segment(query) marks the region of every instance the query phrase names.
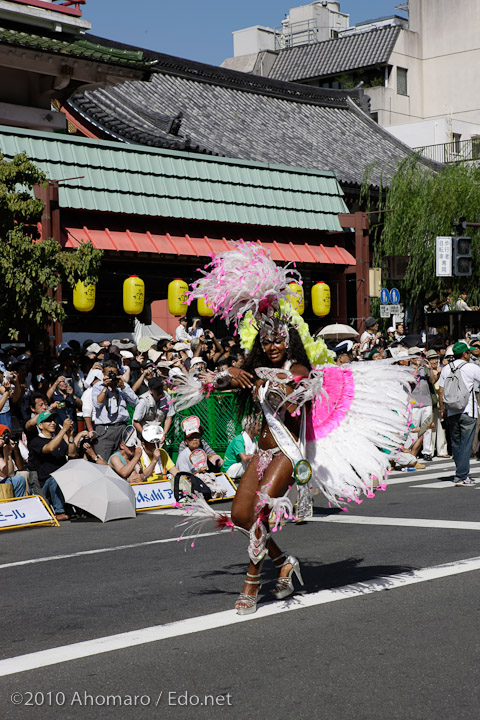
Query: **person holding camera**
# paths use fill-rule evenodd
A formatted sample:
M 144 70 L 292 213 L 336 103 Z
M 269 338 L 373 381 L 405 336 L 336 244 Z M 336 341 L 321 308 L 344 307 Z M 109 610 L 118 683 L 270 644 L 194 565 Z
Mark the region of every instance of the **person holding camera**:
M 24 497 L 26 494 L 26 479 L 16 471 L 23 470 L 23 460 L 18 446 L 18 442 L 12 437 L 10 429 L 4 425 L 0 425 L 0 484 L 8 483 L 12 485 L 14 497 Z
M 133 425 L 141 436 L 143 433 L 143 429 L 148 425 L 154 424 L 162 426 L 166 437 L 171 426 L 172 420 L 175 413 L 173 404 L 169 399 L 164 390 L 164 383 L 162 377 L 155 375 L 148 380 L 148 391 L 141 395 L 133 416 Z
M 133 392 L 142 394 L 148 391 L 148 383 L 156 374 L 156 368 L 153 362 L 149 359 L 141 361 L 141 368 L 139 376 L 135 382 L 132 387 Z
M 29 446 L 29 458 L 37 472 L 43 496 L 51 502 L 56 518 L 60 521 L 70 519 L 65 512 L 65 502 L 64 497 L 52 473 L 65 465 L 71 459 L 76 457 L 76 445 L 74 439 L 74 423 L 70 418 L 66 418 L 58 432 L 56 420 L 59 414 L 46 411 L 39 414 L 37 421 L 38 436 L 32 440 Z
M 78 457 L 99 465 L 105 465 L 109 464 L 97 453 L 96 445 L 98 444 L 98 439 L 95 431 L 90 431 L 86 430 L 79 433 L 75 439 L 75 443 L 77 447 L 77 453 Z
M 119 370 L 115 362 L 109 362 L 104 365 L 103 372 L 103 381 L 93 385 L 92 398 L 96 413 L 96 430 L 98 438 L 97 452 L 101 457 L 108 458 L 119 448 L 123 432 L 130 418 L 127 406 L 130 405 L 136 407 L 138 403 L 138 398 L 128 384 L 124 383 L 120 376 Z
M 61 423 L 68 418 L 72 420 L 74 424 L 74 432 L 76 433 L 78 429 L 77 416 L 77 409 L 81 411 L 82 405 L 81 398 L 76 396 L 72 382 L 72 378 L 59 375 L 51 387 L 47 392 L 47 398 L 52 402 L 57 404 L 58 422 Z

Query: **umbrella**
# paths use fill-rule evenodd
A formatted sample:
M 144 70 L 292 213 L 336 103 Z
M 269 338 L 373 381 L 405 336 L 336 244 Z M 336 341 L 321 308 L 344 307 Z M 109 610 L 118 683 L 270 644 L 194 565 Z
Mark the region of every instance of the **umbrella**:
M 335 323 L 327 326 L 320 330 L 317 334 L 324 339 L 328 339 L 339 340 L 356 338 L 358 336 L 358 332 L 353 328 L 347 325 Z
M 104 522 L 115 519 L 136 517 L 136 502 L 134 490 L 127 481 L 118 476 L 110 466 L 97 465 L 81 459 L 71 460 L 60 469 L 52 473 L 60 488 L 67 502 L 87 511 Z

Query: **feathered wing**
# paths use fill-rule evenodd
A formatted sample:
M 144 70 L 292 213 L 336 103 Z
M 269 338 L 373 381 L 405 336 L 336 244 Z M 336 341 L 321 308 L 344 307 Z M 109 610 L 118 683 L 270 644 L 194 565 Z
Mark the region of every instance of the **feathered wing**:
M 192 374 L 188 373 L 183 377 L 181 382 L 175 385 L 174 389 L 173 402 L 176 413 L 189 408 L 203 400 L 206 392 L 204 384 Z
M 307 457 L 312 467 L 312 481 L 322 492 L 330 503 L 337 505 L 347 502 L 360 502 L 360 494 L 371 495 L 372 480 L 383 481 L 389 468 L 389 453 L 398 451 L 406 437 L 409 418 L 408 381 L 412 376 L 408 368 L 393 365 L 389 360 L 366 362 L 340 366 L 327 366 L 313 370 L 308 379 L 301 382 L 289 399 L 301 406 L 310 400 L 311 410 L 307 427 L 306 448 Z

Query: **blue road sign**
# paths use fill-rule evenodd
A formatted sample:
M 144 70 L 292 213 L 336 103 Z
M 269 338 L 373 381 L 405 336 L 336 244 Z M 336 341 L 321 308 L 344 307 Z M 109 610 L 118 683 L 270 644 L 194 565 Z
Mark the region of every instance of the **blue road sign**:
M 390 298 L 390 303 L 395 305 L 399 303 L 400 299 L 400 294 L 398 290 L 399 289 L 393 288 L 390 292 L 389 296 Z
M 383 288 L 381 289 L 380 298 L 381 304 L 388 304 L 390 301 L 390 294 L 387 288 Z

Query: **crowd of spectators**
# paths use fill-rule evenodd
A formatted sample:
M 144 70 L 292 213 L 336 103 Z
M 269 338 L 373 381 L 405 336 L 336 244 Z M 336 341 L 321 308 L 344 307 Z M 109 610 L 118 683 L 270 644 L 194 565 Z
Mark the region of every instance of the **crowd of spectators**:
M 133 483 L 164 479 L 173 481 L 179 471 L 163 446 L 171 435 L 174 412 L 171 394 L 173 388 L 191 374 L 243 365 L 244 354 L 232 336 L 218 340 L 210 329 L 204 330 L 199 317 L 190 322 L 181 317 L 175 339 L 166 338 L 159 341 L 145 337 L 136 344 L 128 338 L 97 342 L 88 339 L 81 345 L 77 340 L 61 343 L 53 356 L 44 348 L 16 344 L 0 350 L 0 483 L 11 483 L 15 498 L 27 493 L 42 494 L 51 505 L 58 520 L 67 519 L 72 513 L 52 475 L 70 459 L 81 458 L 99 465 L 108 464 L 126 481 Z M 184 440 L 179 449 L 179 465 L 184 473 L 214 473 L 220 470 L 223 458 L 202 438 L 204 430 L 200 427 L 184 429 Z M 205 464 L 200 454 L 199 450 L 205 451 Z
M 222 470 L 238 481 L 255 450 L 260 420 L 254 415 L 243 418 L 242 431 L 227 446 L 224 460 L 208 443 L 199 419 L 193 416 L 182 422 L 184 438 L 178 449 L 178 459 L 174 463 L 164 446 L 171 436 L 174 413 L 170 392 L 190 375 L 244 365 L 244 354 L 234 337 L 217 338 L 210 329 L 203 329 L 201 318 L 180 318 L 175 339 L 143 338 L 136 344 L 130 339 L 60 343 L 53 356 L 43 348 L 11 346 L 0 350 L 0 483 L 11 483 L 15 498 L 29 493 L 43 494 L 51 505 L 58 519 L 67 519 L 71 513 L 53 476 L 54 472 L 74 457 L 99 465 L 109 464 L 120 477 L 131 483 L 168 479 L 173 484 L 178 473 L 194 473 L 204 478 L 216 494 L 214 474 Z M 451 340 L 443 336 L 407 335 L 401 321 L 381 333 L 378 320 L 368 317 L 363 332 L 358 338 L 329 342 L 338 364 L 371 361 L 387 358 L 412 368 L 411 395 L 412 417 L 411 432 L 394 463 L 397 468 L 421 468 L 435 456 L 450 457 L 452 450 L 452 434 L 442 403 L 442 368 L 459 358 L 480 367 L 480 338 L 471 331 L 463 338 Z M 461 340 L 469 352 L 459 355 L 453 340 Z M 480 454 L 477 426 L 472 451 Z M 475 401 L 472 407 L 472 418 L 478 418 Z

